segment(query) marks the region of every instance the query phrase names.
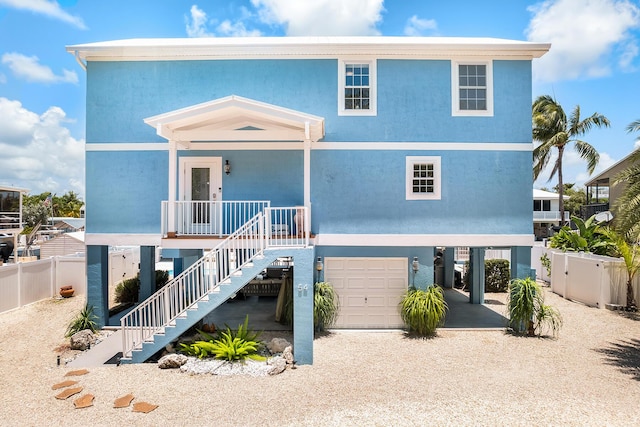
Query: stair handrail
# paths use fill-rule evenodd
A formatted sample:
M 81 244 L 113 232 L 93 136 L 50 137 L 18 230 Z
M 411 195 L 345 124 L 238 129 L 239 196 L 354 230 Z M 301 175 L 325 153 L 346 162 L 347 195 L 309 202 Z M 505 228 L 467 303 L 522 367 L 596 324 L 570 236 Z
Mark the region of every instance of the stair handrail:
M 157 291 L 131 311 L 121 318 L 122 342 L 123 359 L 130 357 L 133 350 L 152 338 L 154 334 L 160 332 L 225 281 L 229 280 L 231 276 L 256 257 L 264 252 L 266 238 L 263 213 L 259 212 L 236 231 L 221 242 L 196 262 Z

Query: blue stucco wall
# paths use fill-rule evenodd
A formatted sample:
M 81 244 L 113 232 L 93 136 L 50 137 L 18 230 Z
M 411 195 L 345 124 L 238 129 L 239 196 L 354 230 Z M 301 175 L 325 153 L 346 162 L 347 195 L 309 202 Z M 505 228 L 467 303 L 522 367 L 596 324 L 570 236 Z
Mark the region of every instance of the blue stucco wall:
M 451 117 L 451 66 L 449 61 L 378 60 L 378 115 L 374 117 L 346 117 L 337 115 L 337 60 L 243 60 L 237 61 L 110 62 L 89 62 L 87 90 L 87 142 L 144 142 L 163 141 L 152 128 L 142 122 L 144 118 L 234 94 L 324 117 L 326 121 L 326 141 L 406 141 L 525 142 L 531 140 L 530 108 L 531 102 L 531 67 L 529 61 L 494 61 L 494 117 Z
M 128 62 L 89 62 L 87 84 L 87 144 L 166 142 L 142 120 L 151 116 L 234 94 L 325 117 L 326 141 L 522 143 L 531 144 L 531 61 L 494 61 L 494 117 L 451 117 L 451 63 L 445 60 L 378 60 L 378 115 L 373 117 L 346 117 L 337 115 L 337 60 L 319 60 L 275 60 Z M 312 217 L 314 233 L 401 233 L 462 234 L 466 233 L 531 234 L 531 153 L 527 151 L 423 151 L 419 152 L 355 150 L 313 150 L 312 155 Z M 94 233 L 158 233 L 160 229 L 160 202 L 168 197 L 168 153 L 152 151 L 101 152 L 87 151 L 87 231 Z M 273 206 L 290 206 L 303 204 L 303 163 L 301 151 L 193 151 L 179 151 L 179 156 L 219 156 L 232 162 L 232 175 L 223 175 L 223 198 L 227 200 L 271 200 Z M 407 155 L 442 156 L 442 199 L 437 201 L 405 201 L 405 159 Z
M 167 200 L 168 190 L 168 155 L 166 151 L 132 151 L 128 152 L 86 152 L 86 231 L 90 233 L 160 233 L 161 200 Z

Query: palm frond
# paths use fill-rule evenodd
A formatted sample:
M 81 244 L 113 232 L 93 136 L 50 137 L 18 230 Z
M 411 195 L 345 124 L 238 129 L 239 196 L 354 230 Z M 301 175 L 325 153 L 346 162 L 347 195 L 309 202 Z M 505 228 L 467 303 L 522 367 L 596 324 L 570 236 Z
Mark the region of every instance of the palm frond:
M 600 156 L 596 149 L 588 143 L 584 141 L 578 140 L 574 141 L 575 150 L 579 153 L 581 158 L 587 161 L 587 169 L 590 175 L 592 174 L 599 161 Z

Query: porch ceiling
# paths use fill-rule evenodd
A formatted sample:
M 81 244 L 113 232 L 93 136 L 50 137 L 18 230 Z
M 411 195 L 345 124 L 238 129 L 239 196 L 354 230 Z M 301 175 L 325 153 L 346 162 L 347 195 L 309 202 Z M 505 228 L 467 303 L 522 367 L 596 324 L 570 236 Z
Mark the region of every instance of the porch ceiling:
M 324 137 L 324 118 L 238 96 L 230 96 L 172 111 L 145 119 L 145 123 L 155 128 L 159 135 L 169 140 L 184 142 L 208 141 L 318 141 Z

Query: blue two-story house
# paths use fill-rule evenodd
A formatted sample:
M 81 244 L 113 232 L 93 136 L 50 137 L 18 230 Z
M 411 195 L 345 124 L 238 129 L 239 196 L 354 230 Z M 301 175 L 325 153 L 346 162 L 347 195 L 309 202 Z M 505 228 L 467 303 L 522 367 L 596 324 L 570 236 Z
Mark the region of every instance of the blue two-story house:
M 333 284 L 341 300 L 338 328 L 401 328 L 397 302 L 410 284 L 423 287 L 432 283 L 434 252 L 444 251 L 446 285 L 453 281 L 453 247 L 471 247 L 471 303 L 483 303 L 483 264 L 485 247 L 511 247 L 513 276 L 530 275 L 532 159 L 531 114 L 532 88 L 531 61 L 547 52 L 550 45 L 501 39 L 372 37 L 259 38 L 137 39 L 67 46 L 87 73 L 86 186 L 86 226 L 88 297 L 103 324 L 108 322 L 107 257 L 109 245 L 141 246 L 141 295 L 148 299 L 122 319 L 124 360 L 143 361 L 215 308 L 277 258 L 290 257 L 293 261 L 294 349 L 297 363 L 313 363 L 313 283 L 320 278 Z M 152 285 L 156 249 L 174 260 L 175 279 L 157 293 Z

